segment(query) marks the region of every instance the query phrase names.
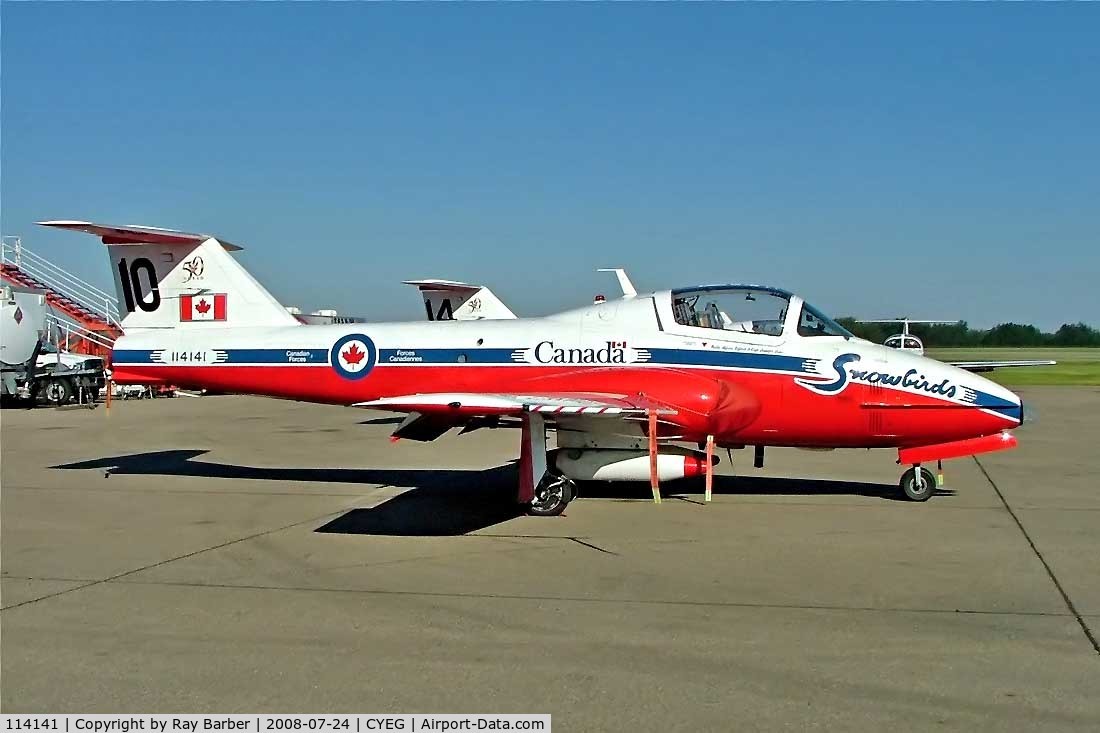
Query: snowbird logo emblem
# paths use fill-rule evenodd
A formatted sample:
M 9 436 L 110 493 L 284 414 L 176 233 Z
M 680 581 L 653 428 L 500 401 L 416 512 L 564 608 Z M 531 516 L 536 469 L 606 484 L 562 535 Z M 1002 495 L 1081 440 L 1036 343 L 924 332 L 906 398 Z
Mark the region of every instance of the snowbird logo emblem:
M 845 353 L 834 359 L 831 365 L 835 375 L 832 381 L 825 382 L 796 378 L 794 381 L 801 386 L 822 395 L 836 395 L 843 391 L 849 382 L 846 365 L 860 360 L 860 355 L 852 353 Z
M 337 340 L 330 350 L 330 363 L 335 372 L 345 379 L 356 380 L 363 378 L 371 371 L 376 362 L 377 350 L 372 340 L 364 334 L 348 334 Z
M 849 353 L 838 356 L 832 363 L 832 368 L 836 375 L 832 381 L 825 382 L 796 378 L 795 382 L 801 386 L 822 395 L 836 395 L 843 391 L 852 380 L 871 385 L 879 385 L 889 387 L 902 387 L 908 390 L 916 390 L 950 399 L 955 397 L 958 389 L 946 378 L 937 383 L 932 382 L 916 369 L 910 369 L 903 374 L 893 374 L 885 371 L 846 369 L 846 365 L 860 360 L 860 355 Z

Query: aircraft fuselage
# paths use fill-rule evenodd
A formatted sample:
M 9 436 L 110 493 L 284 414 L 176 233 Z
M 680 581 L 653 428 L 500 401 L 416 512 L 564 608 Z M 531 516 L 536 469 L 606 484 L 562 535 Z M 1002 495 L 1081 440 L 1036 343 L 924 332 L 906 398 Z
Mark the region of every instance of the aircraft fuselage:
M 113 356 L 116 381 L 156 380 L 184 387 L 347 405 L 395 396 L 436 392 L 533 393 L 545 388 L 627 396 L 639 393 L 682 410 L 684 417 L 662 431 L 692 442 L 713 434 L 720 445 L 756 444 L 825 447 L 902 447 L 933 444 L 995 434 L 1021 424 L 1023 410 L 1016 395 L 985 378 L 931 359 L 857 339 L 837 336 L 801 337 L 792 326 L 775 338 L 724 330 L 677 327 L 661 293 L 595 305 L 548 317 L 501 321 L 421 322 L 251 328 L 223 327 L 135 331 L 119 339 Z

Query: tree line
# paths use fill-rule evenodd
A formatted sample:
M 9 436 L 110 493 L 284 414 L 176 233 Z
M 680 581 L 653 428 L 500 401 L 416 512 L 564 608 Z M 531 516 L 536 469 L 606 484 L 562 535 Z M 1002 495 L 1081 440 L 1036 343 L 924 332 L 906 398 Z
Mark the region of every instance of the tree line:
M 970 328 L 964 320 L 958 323 L 938 324 L 910 324 L 910 333 L 920 338 L 926 347 L 1100 347 L 1100 330 L 1081 322 L 1064 324 L 1053 333 L 1044 332 L 1031 324 L 1003 323 L 986 330 Z M 862 323 L 853 317 L 837 319 L 840 324 L 857 336 L 880 344 L 890 336 L 902 332 L 901 324 L 881 323 Z

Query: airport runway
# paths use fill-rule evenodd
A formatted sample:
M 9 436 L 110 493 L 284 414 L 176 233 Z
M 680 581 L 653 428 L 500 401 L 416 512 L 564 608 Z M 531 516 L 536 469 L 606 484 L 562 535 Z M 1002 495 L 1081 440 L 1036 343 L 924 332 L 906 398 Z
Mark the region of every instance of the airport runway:
M 575 501 L 563 518 L 517 517 L 505 499 L 512 493 L 515 432 L 483 431 L 430 444 L 390 443 L 385 415 L 235 396 L 116 403 L 111 411 L 3 411 L 2 419 L 2 676 L 3 712 L 550 712 L 557 730 L 939 729 L 1100 730 L 1100 656 L 1091 639 L 1100 633 L 1100 388 L 1030 388 L 1022 391 L 1041 419 L 1019 431 L 1020 450 L 948 463 L 948 493 L 919 505 L 893 499 L 899 471 L 890 453 L 769 451 L 767 470 L 753 471 L 750 452 L 735 456 L 744 477 L 720 480 L 714 504 L 703 506 L 700 484 L 669 485 L 661 507 L 647 502 L 648 486 L 612 487 Z

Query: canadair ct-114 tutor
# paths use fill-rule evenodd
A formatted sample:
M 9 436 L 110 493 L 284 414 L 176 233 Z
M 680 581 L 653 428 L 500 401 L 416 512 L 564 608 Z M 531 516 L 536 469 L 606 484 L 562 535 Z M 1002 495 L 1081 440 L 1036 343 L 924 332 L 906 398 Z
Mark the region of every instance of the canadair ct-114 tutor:
M 228 253 L 241 248 L 214 237 L 156 228 L 54 220 L 43 225 L 97 234 L 107 246 L 124 316 L 111 361 L 116 382 L 166 382 L 182 387 L 351 406 L 406 414 L 393 437 L 430 442 L 453 428 L 520 426 L 518 500 L 536 515 L 559 514 L 576 494 L 576 481 L 650 481 L 657 502 L 660 481 L 703 475 L 709 500 L 716 448 L 754 448 L 754 464 L 761 466 L 765 446 L 894 449 L 905 469 L 899 490 L 912 501 L 928 500 L 937 480 L 924 464 L 1016 446 L 1010 430 L 1024 422 L 1021 400 L 1006 388 L 962 368 L 858 339 L 799 296 L 777 288 L 754 285 L 710 285 L 640 294 L 624 286 L 624 297 L 538 318 L 306 325 L 298 321 Z M 556 432 L 556 448 L 548 450 L 547 432 Z

